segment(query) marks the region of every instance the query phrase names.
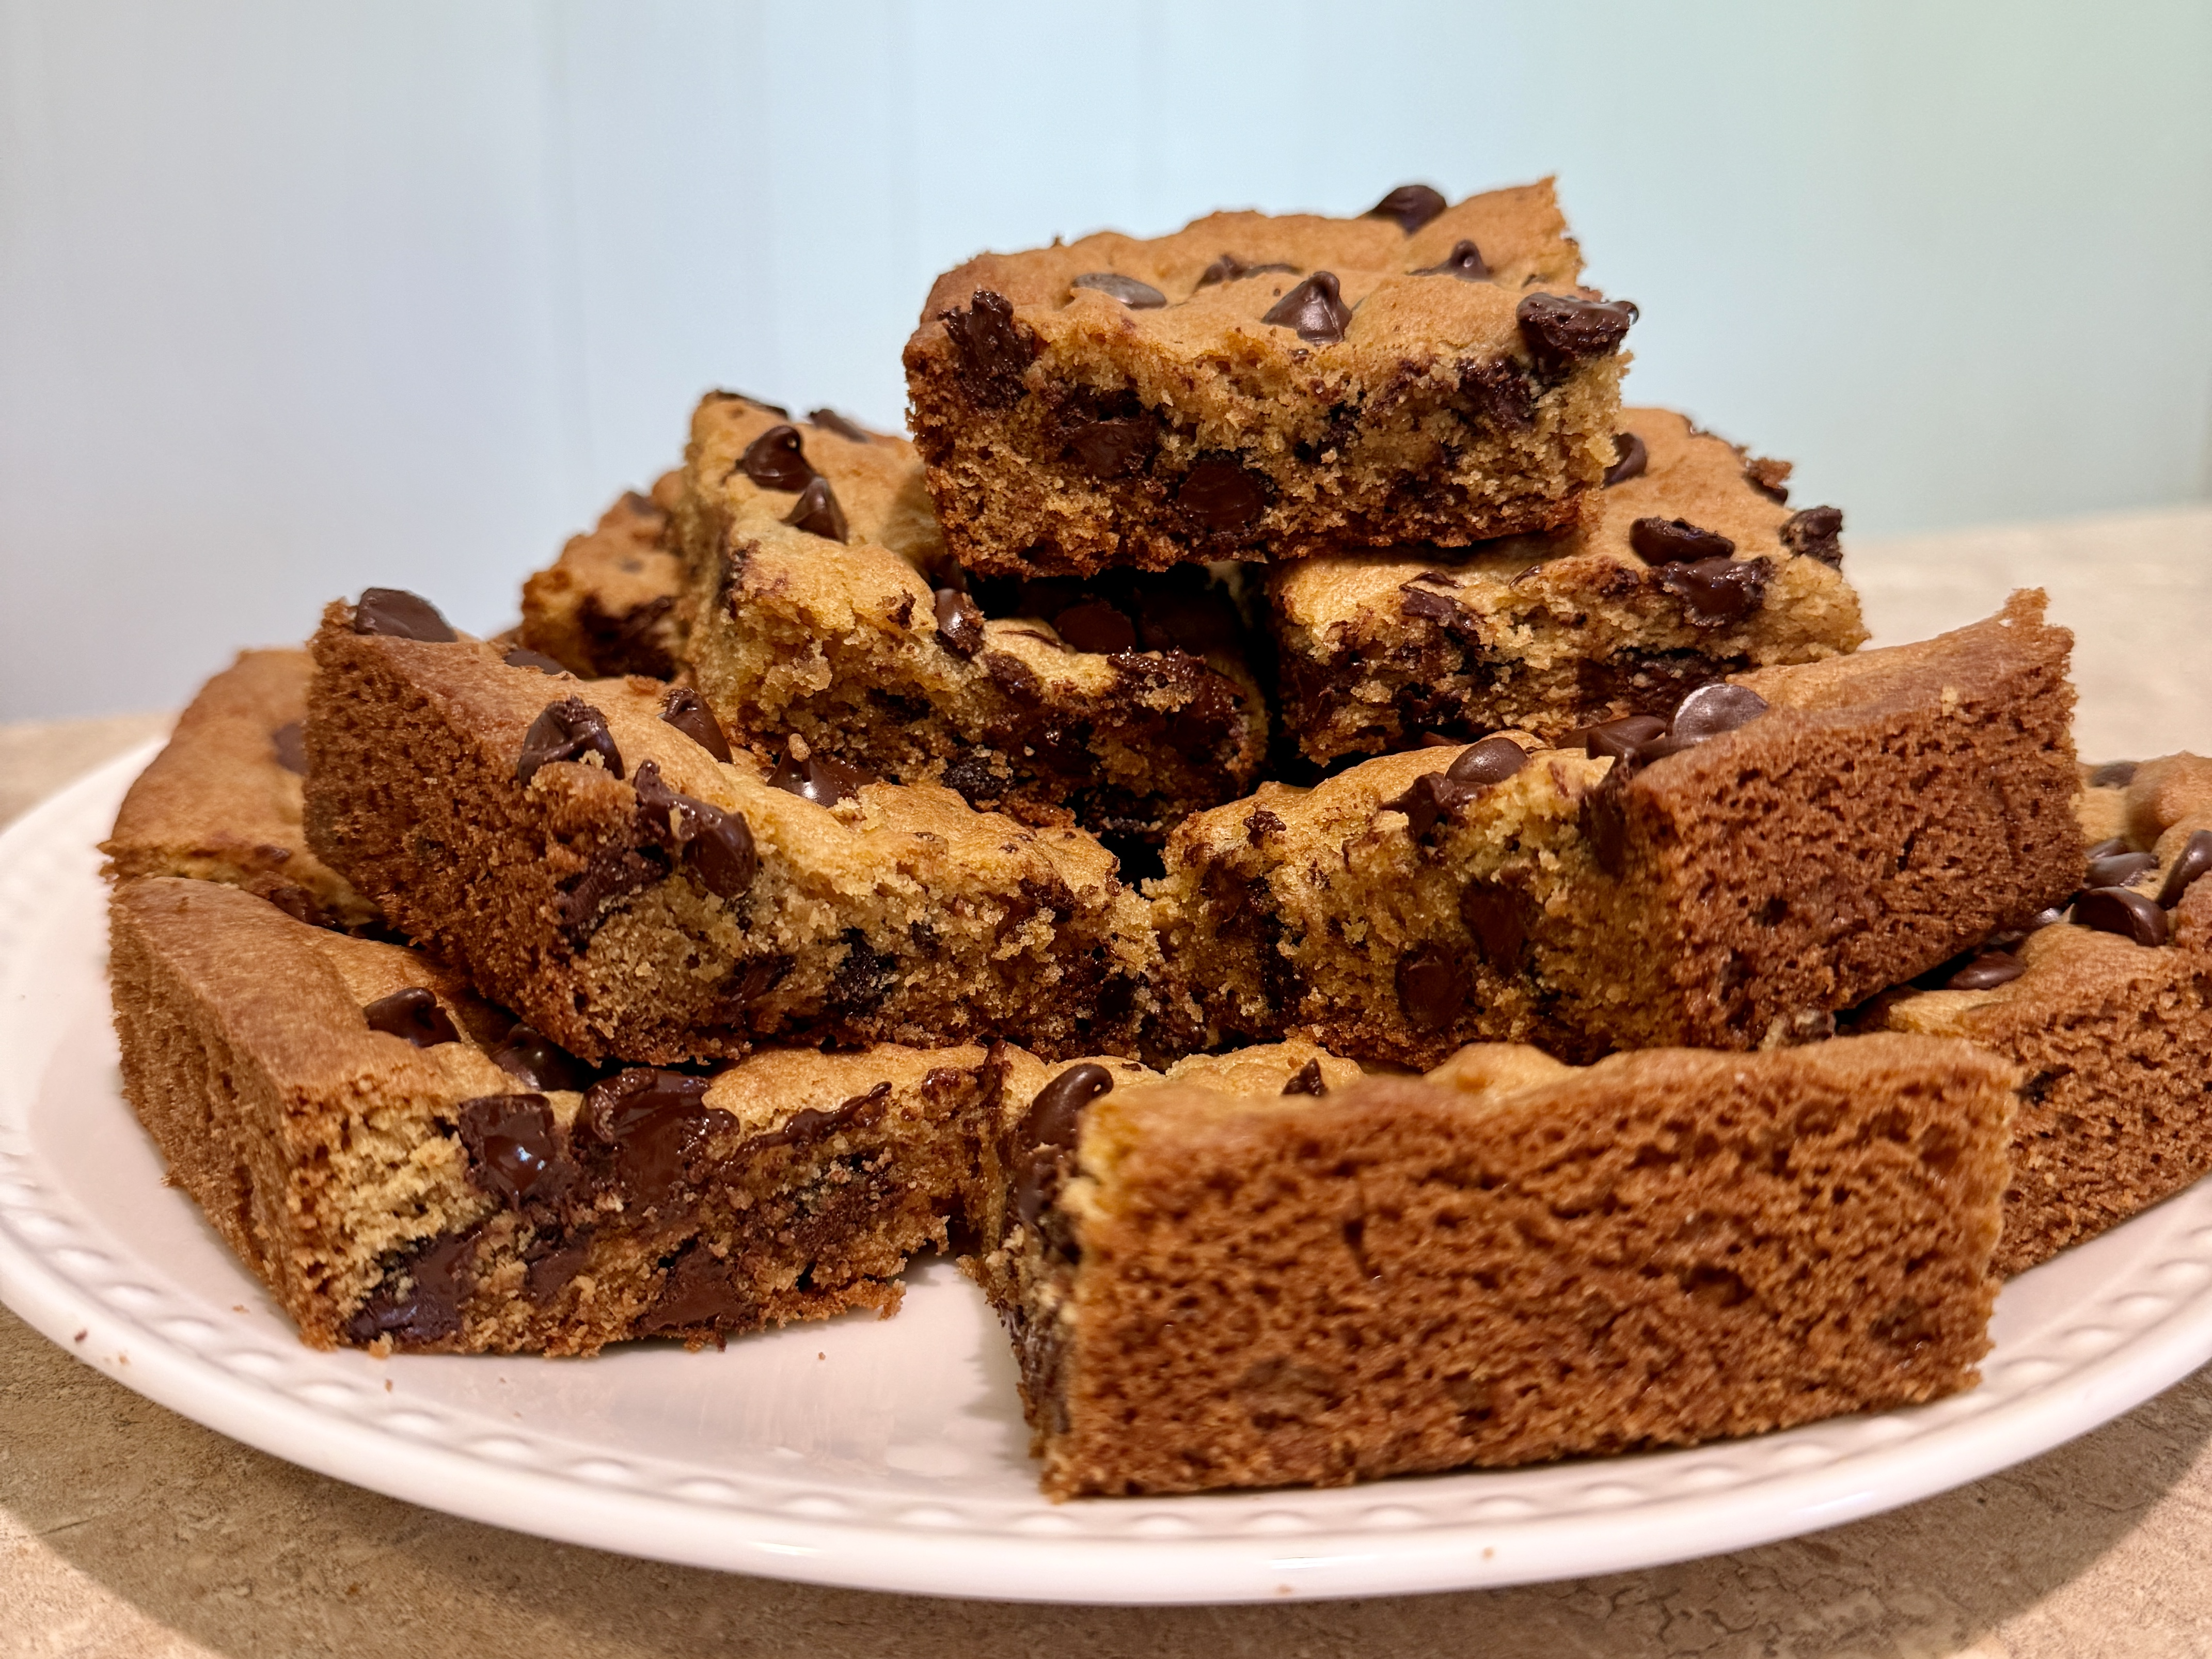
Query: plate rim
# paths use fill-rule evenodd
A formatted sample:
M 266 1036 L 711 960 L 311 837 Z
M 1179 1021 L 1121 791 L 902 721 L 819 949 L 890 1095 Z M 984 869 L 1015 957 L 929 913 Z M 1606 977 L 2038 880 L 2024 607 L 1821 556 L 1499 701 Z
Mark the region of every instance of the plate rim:
M 1437 1522 L 1397 1530 L 1344 1526 L 1150 1537 L 1086 1537 L 827 1519 L 588 1482 L 410 1437 L 386 1424 L 341 1414 L 219 1365 L 68 1274 L 22 1230 L 30 1206 L 7 1197 L 36 1164 L 36 1143 L 21 1115 L 46 1066 L 25 1066 L 11 1043 L 0 1047 L 0 1300 L 63 1349 L 146 1398 L 264 1453 L 384 1495 L 515 1532 L 673 1563 L 848 1589 L 1015 1601 L 1136 1605 L 1202 1604 L 1439 1592 L 1585 1577 L 1720 1554 L 1855 1521 L 1972 1482 L 2089 1431 L 2173 1384 L 2212 1357 L 2212 1249 L 2185 1258 L 2202 1270 L 2138 1329 L 2057 1377 L 2008 1395 L 1990 1387 L 1999 1352 L 1984 1359 L 1983 1387 L 1942 1402 L 1835 1423 L 1889 1419 L 1921 1427 L 1719 1495 L 1678 1493 L 1595 1513 Z M 26 893 L 24 864 L 87 853 L 81 826 L 112 805 L 164 740 L 153 739 L 85 774 L 0 831 L 0 923 L 59 907 L 61 886 Z M 1607 1471 L 1748 1448 L 1812 1443 L 1820 1423 L 1774 1434 L 1571 1465 L 1602 1486 Z M 1138 1503 L 1210 1516 L 1299 1502 L 1312 1488 L 1170 1498 L 1080 1500 L 1060 1511 Z M 11 981 L 28 960 L 36 929 L 0 927 L 0 980 Z M 1346 1487 L 1378 1510 L 1410 1488 L 1402 1479 Z M 2166 1203 L 2197 1195 L 2212 1244 L 2212 1177 Z M 1410 1478 L 1425 1483 L 1482 1480 L 1483 1471 Z M 2106 1237 L 2152 1224 L 2160 1205 Z

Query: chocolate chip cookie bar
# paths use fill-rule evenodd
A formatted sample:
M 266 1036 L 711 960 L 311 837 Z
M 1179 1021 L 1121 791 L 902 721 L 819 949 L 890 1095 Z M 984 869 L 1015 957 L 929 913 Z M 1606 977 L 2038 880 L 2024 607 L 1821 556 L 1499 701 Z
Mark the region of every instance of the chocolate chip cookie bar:
M 1116 566 L 1157 570 L 1191 560 L 1284 558 L 1359 545 L 1468 542 L 1566 526 L 1611 464 L 1624 337 L 1637 312 L 1578 286 L 1581 258 L 1546 181 L 1449 204 L 1426 186 L 1398 189 L 1360 219 L 1218 213 L 1153 241 L 1107 233 L 1015 255 L 984 254 L 938 278 L 905 353 L 910 420 L 948 546 L 969 570 L 998 575 L 1084 575 Z
M 2016 1273 L 2122 1222 L 2212 1171 L 2212 885 L 2198 879 L 2212 865 L 2212 761 L 2186 754 L 2094 771 L 2083 813 L 2094 838 L 2072 899 L 1942 965 L 1913 987 L 1881 997 L 1859 1020 L 1863 1027 L 1967 1038 L 2017 1066 L 2022 1078 L 1997 1272 Z
M 1244 623 L 1233 598 L 1198 568 L 1146 578 L 1122 571 L 1086 582 L 969 580 L 946 556 L 911 445 L 842 422 L 793 424 L 781 409 L 717 394 L 696 413 L 678 515 L 690 584 L 684 657 L 692 682 L 730 731 L 769 738 L 797 734 L 811 750 L 896 781 L 943 783 L 980 809 L 1004 811 L 1036 823 L 1073 822 L 1117 845 L 1157 848 L 1176 820 L 1244 793 L 1256 776 L 1267 739 L 1264 702 L 1247 665 Z
M 1428 1076 L 1128 1083 L 1085 1066 L 1063 1071 L 1033 1101 L 996 1245 L 976 1268 L 1013 1336 L 1044 1491 L 1055 1498 L 1319 1483 L 1686 1444 L 1934 1399 L 1972 1386 L 1986 1348 L 2012 1097 L 2008 1067 L 1972 1044 L 1887 1035 L 1747 1055 L 1668 1048 L 1620 1055 L 1578 1070 L 1524 1047 L 1472 1048 Z
M 1166 875 L 1149 889 L 1171 963 L 1193 988 L 1215 1034 L 1261 1039 L 1294 1033 L 1358 1058 L 1429 1066 L 1468 1040 L 1529 1041 L 1576 1060 L 1617 1048 L 1680 1045 L 1744 1049 L 1832 1030 L 1832 1016 L 2061 900 L 2081 879 L 2066 631 L 2044 624 L 2042 595 L 2021 593 L 1996 617 L 1923 643 L 1764 670 L 1691 693 L 1668 721 L 1638 715 L 1590 729 L 1577 748 L 1545 748 L 1526 733 L 1376 757 L 1304 791 L 1275 784 L 1188 821 L 1169 842 Z
M 676 605 L 683 587 L 681 561 L 672 545 L 671 518 L 680 495 L 681 475 L 672 471 L 657 481 L 650 495 L 630 491 L 612 504 L 591 532 L 571 538 L 556 564 L 531 576 L 524 586 L 520 644 L 581 677 L 593 678 L 634 674 L 667 680 L 678 672 L 681 639 Z
M 169 742 L 128 790 L 103 851 L 110 881 L 165 875 L 227 883 L 260 895 L 302 921 L 356 931 L 373 930 L 381 921 L 375 907 L 308 849 L 302 824 L 303 725 L 313 664 L 305 650 L 249 650 L 203 687 L 179 719 Z
M 641 678 L 586 682 L 506 662 L 497 647 L 457 637 L 425 602 L 369 596 L 359 606 L 332 605 L 313 644 L 307 821 L 310 846 L 380 903 L 393 924 L 573 1053 L 653 1065 L 739 1055 L 758 1042 L 945 1044 L 994 1034 L 1055 1055 L 1139 1052 L 1183 1040 L 1144 903 L 1116 878 L 1112 854 L 1074 828 L 1032 829 L 971 808 L 950 789 L 879 784 L 793 741 L 773 767 L 736 751 L 695 694 Z
M 112 969 L 125 1093 L 182 1187 L 316 1347 L 582 1354 L 631 1337 L 667 1336 L 691 1344 L 859 1308 L 895 1310 L 909 1257 L 947 1246 L 969 1212 L 995 1213 L 1004 1062 L 982 1047 L 767 1051 L 704 1075 L 644 1068 L 595 1070 L 473 994 L 460 978 L 415 951 L 302 926 L 256 896 L 210 883 L 156 878 L 120 884 L 112 900 Z
M 1668 410 L 1623 409 L 1613 464 L 1574 527 L 1554 535 L 1515 537 L 1465 550 L 1415 547 L 1322 556 L 1270 568 L 1267 587 L 1279 668 L 1279 720 L 1310 761 L 1413 748 L 1427 734 L 1462 739 L 1512 727 L 1552 743 L 1572 729 L 1631 714 L 1667 714 L 1690 690 L 1755 667 L 1820 659 L 1855 649 L 1867 638 L 1856 595 L 1840 572 L 1840 510 L 1820 506 L 1792 513 L 1785 503 L 1789 464 L 1754 458 Z

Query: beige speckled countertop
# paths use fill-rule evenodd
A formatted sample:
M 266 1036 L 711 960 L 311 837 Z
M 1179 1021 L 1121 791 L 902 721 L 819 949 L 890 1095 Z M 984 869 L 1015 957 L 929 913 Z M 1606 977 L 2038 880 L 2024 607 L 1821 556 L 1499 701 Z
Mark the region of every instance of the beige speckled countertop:
M 641 1562 L 523 1537 L 370 1494 L 251 1451 L 141 1399 L 64 1354 L 0 1310 L 0 1655 L 464 1656 L 741 1655 L 1145 1655 L 1145 1659 L 1326 1655 L 1908 1656 L 2183 1655 L 2212 1650 L 2212 1367 L 2092 1435 L 2014 1468 L 1902 1510 L 1790 1542 L 1671 1567 L 1498 1592 L 1215 1609 L 1089 1609 L 944 1601 L 811 1588 Z M 1986 614 L 2012 585 L 2045 585 L 2057 619 L 2076 629 L 2082 753 L 2105 759 L 2212 744 L 2212 507 L 1870 544 L 1850 557 L 1880 644 L 1915 637 Z M 146 716 L 0 728 L 0 821 L 166 724 Z

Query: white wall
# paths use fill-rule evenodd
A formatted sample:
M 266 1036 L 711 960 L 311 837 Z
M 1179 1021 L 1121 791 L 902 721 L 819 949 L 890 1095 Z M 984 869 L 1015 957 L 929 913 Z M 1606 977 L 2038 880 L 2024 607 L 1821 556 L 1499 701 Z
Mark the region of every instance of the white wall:
M 170 704 L 241 643 L 301 637 L 323 600 L 374 581 L 419 587 L 479 630 L 510 618 L 515 584 L 611 495 L 672 460 L 696 392 L 719 383 L 896 424 L 903 399 L 896 356 L 932 274 L 986 245 L 1010 248 L 1105 226 L 1157 232 L 1219 204 L 1357 212 L 1392 184 L 1424 178 L 1455 194 L 1556 170 L 1597 283 L 1642 303 L 1632 396 L 1683 405 L 1716 428 L 1800 461 L 1803 499 L 1843 502 L 1859 536 L 2191 500 L 2212 486 L 2212 7 L 2175 3 L 1502 4 L 1109 0 L 1075 5 L 599 3 L 0 1 L 0 718 Z

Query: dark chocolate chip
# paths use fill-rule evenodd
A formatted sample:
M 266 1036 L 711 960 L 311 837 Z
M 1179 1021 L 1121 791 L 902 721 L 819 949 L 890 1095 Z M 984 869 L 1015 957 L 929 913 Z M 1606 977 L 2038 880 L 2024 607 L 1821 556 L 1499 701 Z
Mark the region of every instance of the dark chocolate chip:
M 450 1018 L 428 988 L 408 987 L 373 1001 L 362 1010 L 368 1029 L 400 1037 L 417 1048 L 429 1048 L 459 1041 L 459 1034 Z
M 1806 508 L 1793 514 L 1781 527 L 1780 538 L 1784 547 L 1795 554 L 1810 556 L 1832 566 L 1839 566 L 1843 558 L 1839 538 L 1844 519 L 1842 510 L 1831 505 Z
M 650 495 L 635 490 L 626 491 L 620 500 L 619 505 L 632 516 L 658 520 L 665 519 L 666 515 Z
M 454 631 L 432 604 L 410 592 L 385 587 L 366 588 L 355 609 L 351 630 L 357 635 L 386 636 L 429 642 L 451 642 L 458 638 Z
M 549 1103 L 541 1093 L 518 1093 L 475 1097 L 459 1104 L 456 1127 L 471 1158 L 470 1176 L 478 1187 L 517 1210 L 528 1197 L 551 1195 L 551 1189 L 559 1183 L 560 1150 L 556 1122 Z
M 1539 293 L 1525 296 L 1516 307 L 1516 320 L 1526 345 L 1541 368 L 1552 374 L 1563 374 L 1581 362 L 1607 356 L 1616 352 L 1638 312 L 1633 303 L 1602 301 Z
M 1329 1092 L 1316 1058 L 1310 1058 L 1285 1083 L 1280 1092 L 1284 1096 L 1302 1096 L 1321 1097 Z
M 832 409 L 820 408 L 809 412 L 808 422 L 815 427 L 832 432 L 852 441 L 867 443 L 875 441 L 873 434 Z
M 594 1080 L 595 1073 L 589 1066 L 526 1023 L 516 1024 L 489 1057 L 497 1066 L 535 1091 L 582 1091 Z
M 1139 417 L 1097 420 L 1072 431 L 1066 441 L 1069 451 L 1085 472 L 1102 480 L 1131 476 L 1140 470 L 1157 446 L 1158 425 L 1151 417 Z
M 945 648 L 963 659 L 972 659 L 986 642 L 983 613 L 964 592 L 948 587 L 934 591 L 935 634 Z
M 1658 586 L 1683 601 L 1684 619 L 1695 627 L 1725 627 L 1739 623 L 1756 613 L 1763 605 L 1770 573 L 1770 563 L 1761 557 L 1739 560 L 1715 557 L 1667 564 L 1660 569 Z
M 1656 566 L 1673 562 L 1728 556 L 1736 550 L 1733 539 L 1681 520 L 1644 517 L 1633 521 L 1629 531 L 1632 548 L 1648 564 Z
M 2191 833 L 2162 884 L 2158 901 L 2161 908 L 2170 909 L 2178 905 L 2187 889 L 2212 867 L 2212 830 L 2200 830 Z
M 1489 882 L 1472 881 L 1462 890 L 1459 907 L 1462 918 L 1486 961 L 1501 972 L 1516 972 L 1528 930 L 1528 905 L 1522 895 L 1507 887 Z
M 580 1116 L 599 1142 L 613 1149 L 618 1179 L 632 1195 L 647 1203 L 665 1200 L 683 1183 L 690 1160 L 718 1112 L 704 1104 L 708 1079 L 665 1070 L 633 1067 L 591 1087 Z
M 1003 406 L 1017 401 L 1027 391 L 1022 376 L 1040 349 L 1028 332 L 1015 322 L 1012 304 L 1003 296 L 987 289 L 976 289 L 967 309 L 942 313 L 941 318 L 957 358 L 961 379 L 971 399 L 988 407 Z
M 1454 781 L 1480 786 L 1489 786 L 1512 777 L 1528 763 L 1528 751 L 1510 738 L 1498 736 L 1486 738 L 1468 747 L 1451 764 L 1444 775 Z
M 1601 485 L 1608 488 L 1644 475 L 1648 466 L 1649 453 L 1645 441 L 1634 433 L 1618 433 L 1614 437 L 1615 459 L 1602 476 Z
M 863 1093 L 848 1097 L 830 1110 L 810 1108 L 799 1109 L 776 1128 L 747 1140 L 741 1150 L 749 1155 L 779 1148 L 804 1150 L 817 1145 L 842 1130 L 864 1126 L 879 1117 L 892 1090 L 888 1080 L 878 1083 Z
M 1353 312 L 1341 299 L 1338 278 L 1332 272 L 1319 270 L 1290 289 L 1261 317 L 1262 323 L 1294 329 L 1301 338 L 1313 343 L 1333 343 L 1341 341 Z
M 2156 869 L 2159 861 L 2154 853 L 2119 851 L 2088 860 L 2083 885 L 2093 888 L 2128 886 Z
M 1990 989 L 2017 979 L 2025 970 L 2025 964 L 2016 957 L 2002 950 L 1984 950 L 1943 981 L 1944 989 L 1971 991 Z
M 1077 289 L 1089 289 L 1102 293 L 1132 309 L 1162 308 L 1167 302 L 1161 290 L 1134 278 L 1112 272 L 1093 272 L 1080 275 L 1073 279 L 1071 287 Z
M 1408 619 L 1419 618 L 1435 622 L 1461 644 L 1471 649 L 1480 649 L 1484 643 L 1480 624 L 1475 615 L 1446 593 L 1435 592 L 1410 582 L 1401 585 L 1401 616 Z
M 738 465 L 752 482 L 764 488 L 798 492 L 817 475 L 804 453 L 802 436 L 793 424 L 776 424 L 760 434 L 744 450 Z
M 725 900 L 734 901 L 748 891 L 757 872 L 757 852 L 748 822 L 741 812 L 725 810 L 669 788 L 663 781 L 657 762 L 648 759 L 639 766 L 635 785 L 644 828 L 654 839 L 665 838 L 680 860 L 691 865 L 708 890 Z
M 2100 842 L 2086 849 L 2084 855 L 2086 860 L 2091 862 L 2130 850 L 2124 837 L 2115 836 Z
M 855 795 L 861 787 L 878 781 L 872 775 L 860 769 L 812 751 L 802 762 L 787 751 L 768 779 L 769 784 L 826 808 Z
M 792 511 L 781 522 L 800 531 L 842 544 L 848 540 L 848 524 L 828 479 L 817 476 L 807 482 Z
M 1487 280 L 1492 274 L 1475 243 L 1469 240 L 1462 240 L 1457 242 L 1443 261 L 1436 265 L 1417 270 L 1414 275 L 1447 275 L 1468 281 Z
M 1133 651 L 1138 640 L 1135 627 L 1127 616 L 1105 600 L 1094 599 L 1068 608 L 1052 618 L 1053 627 L 1065 642 L 1079 652 L 1108 653 Z
M 562 675 L 568 672 L 561 663 L 540 653 L 521 647 L 514 647 L 505 653 L 501 659 L 506 665 L 530 669 L 549 675 Z
M 302 722 L 295 720 L 279 726 L 271 732 L 271 742 L 277 763 L 285 769 L 303 776 L 307 769 Z
M 517 780 L 527 784 L 544 764 L 560 762 L 577 762 L 588 753 L 599 756 L 606 771 L 617 781 L 625 775 L 623 761 L 601 710 L 573 696 L 549 705 L 528 728 L 517 764 Z
M 709 1331 L 720 1337 L 726 1332 L 751 1329 L 764 1322 L 759 1300 L 739 1261 L 722 1260 L 696 1238 L 678 1251 L 652 1305 L 638 1318 L 637 1331 L 646 1335 L 676 1335 Z
M 1770 706 L 1761 696 L 1748 687 L 1717 682 L 1692 690 L 1677 708 L 1669 728 L 1669 738 L 1675 748 L 1692 746 L 1746 725 L 1767 712 Z
M 1431 186 L 1417 184 L 1398 186 L 1385 195 L 1364 216 L 1387 218 L 1395 222 L 1408 236 L 1445 212 L 1448 204 L 1442 194 Z
M 2132 782 L 2140 764 L 2131 761 L 2102 763 L 2093 769 L 2088 779 L 2089 786 L 2096 787 L 2124 787 Z
M 1247 816 L 1244 823 L 1248 842 L 1256 848 L 1270 836 L 1282 833 L 1286 827 L 1285 821 L 1267 808 L 1259 807 Z
M 1984 943 L 1984 949 L 2012 951 L 2033 933 L 2047 927 L 2057 925 L 2066 921 L 2066 910 L 2062 907 L 2053 906 L 2036 913 L 2020 927 L 1992 933 Z
M 660 720 L 697 743 L 719 762 L 729 763 L 733 756 L 726 734 L 712 710 L 693 688 L 678 686 L 671 690 L 664 702 Z
M 1232 459 L 1217 457 L 1200 460 L 1183 478 L 1176 495 L 1176 503 L 1209 530 L 1225 533 L 1244 529 L 1258 520 L 1265 510 L 1267 497 L 1262 483 Z
M 1588 757 L 1623 761 L 1636 756 L 1640 750 L 1667 735 L 1668 722 L 1657 717 L 1646 714 L 1630 714 L 1583 728 L 1580 733 Z
M 2075 897 L 2071 918 L 2076 925 L 2129 938 L 2143 946 L 2160 946 L 2166 943 L 2168 930 L 2165 911 L 2153 900 L 2124 887 L 2099 887 L 2086 890 Z
M 1271 273 L 1295 274 L 1297 268 L 1292 264 L 1279 263 L 1246 264 L 1233 255 L 1224 252 L 1201 273 L 1194 286 L 1200 288 Z
M 1445 1030 L 1455 1021 L 1464 1006 L 1468 989 L 1466 975 L 1456 956 L 1433 942 L 1404 956 L 1395 969 L 1396 993 L 1402 1011 L 1413 1030 L 1425 1035 Z
M 1082 1112 L 1094 1100 L 1110 1091 L 1115 1085 L 1111 1072 L 1096 1062 L 1085 1062 L 1064 1070 L 1046 1085 L 1035 1097 L 1020 1128 L 1020 1140 L 1030 1154 L 1020 1168 L 1016 1184 L 1016 1208 L 1023 1222 L 1033 1228 L 1079 1140 Z
M 1794 471 L 1794 465 L 1788 461 L 1765 458 L 1745 458 L 1743 473 L 1747 484 L 1778 504 L 1786 504 L 1789 494 L 1787 481 Z
M 1407 818 L 1407 835 L 1416 842 L 1424 840 L 1438 822 L 1455 817 L 1460 808 L 1480 792 L 1479 786 L 1453 781 L 1443 771 L 1419 775 L 1400 796 L 1379 803 L 1382 810 L 1399 811 Z
M 408 1261 L 397 1268 L 345 1322 L 347 1340 L 364 1345 L 386 1335 L 409 1345 L 432 1343 L 453 1335 L 460 1328 L 460 1306 L 466 1295 L 465 1280 L 477 1235 L 474 1231 L 443 1235 L 423 1243 Z M 404 1279 L 410 1285 L 404 1293 L 396 1287 Z
M 288 883 L 273 883 L 252 889 L 258 896 L 296 921 L 311 927 L 328 927 L 334 925 L 313 893 L 302 886 Z
M 1460 375 L 1460 389 L 1483 424 L 1502 430 L 1526 430 L 1533 424 L 1538 393 L 1525 371 L 1511 359 L 1497 359 L 1465 367 Z

